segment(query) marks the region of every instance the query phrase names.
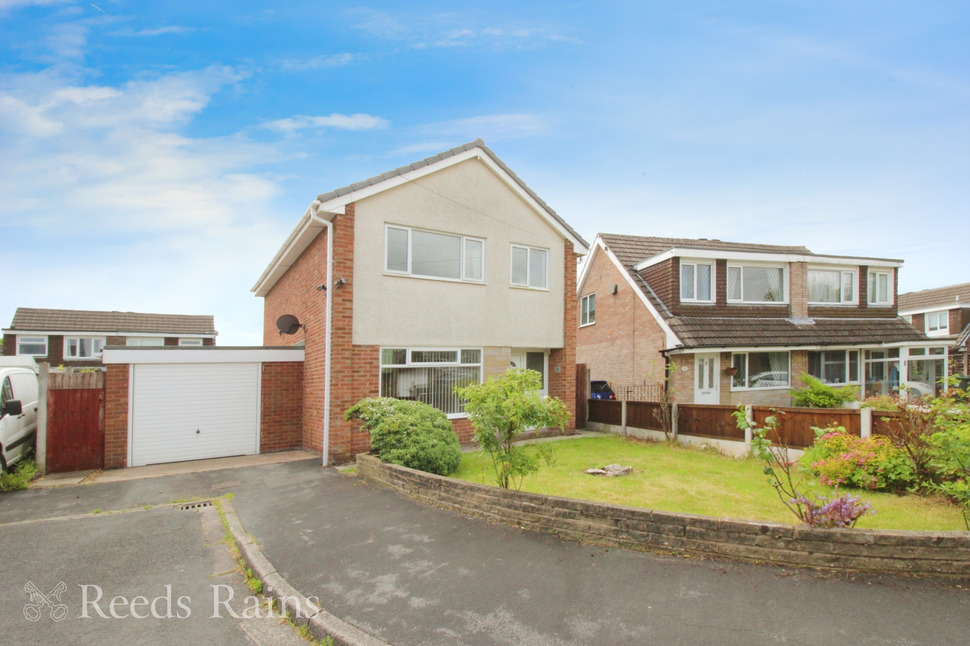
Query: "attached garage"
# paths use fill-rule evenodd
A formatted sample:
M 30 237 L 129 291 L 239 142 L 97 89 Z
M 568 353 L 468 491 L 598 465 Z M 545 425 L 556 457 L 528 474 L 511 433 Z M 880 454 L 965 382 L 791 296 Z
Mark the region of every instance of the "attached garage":
M 226 363 L 222 364 L 151 364 L 134 365 L 131 393 L 131 466 L 200 459 L 255 454 L 259 452 L 259 430 L 260 394 L 259 363 Z
M 299 446 L 300 415 L 297 411 L 302 400 L 302 348 L 202 348 L 166 347 L 112 348 L 105 348 L 103 359 L 108 371 L 106 467 L 114 466 L 119 460 L 112 460 L 112 435 L 119 440 L 123 423 L 126 434 L 122 466 L 134 466 L 254 454 Z M 124 372 L 127 376 L 125 387 L 115 394 Z M 124 419 L 118 417 L 123 405 L 127 413 Z

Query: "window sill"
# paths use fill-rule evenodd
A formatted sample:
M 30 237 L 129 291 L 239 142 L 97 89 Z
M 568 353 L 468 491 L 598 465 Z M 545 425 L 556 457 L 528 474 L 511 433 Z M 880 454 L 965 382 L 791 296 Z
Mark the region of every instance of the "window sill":
M 383 271 L 382 274 L 387 277 L 401 278 L 441 282 L 455 284 L 462 284 L 483 286 L 487 286 L 487 281 L 482 281 L 455 279 L 440 277 L 424 276 Z
M 595 325 L 595 321 L 593 322 L 584 324 L 580 324 L 579 327 L 579 328 L 583 328 L 590 327 L 594 325 Z
M 533 287 L 525 285 L 519 285 L 511 284 L 508 286 L 512 289 L 514 289 L 537 292 L 550 292 L 551 290 L 547 287 Z

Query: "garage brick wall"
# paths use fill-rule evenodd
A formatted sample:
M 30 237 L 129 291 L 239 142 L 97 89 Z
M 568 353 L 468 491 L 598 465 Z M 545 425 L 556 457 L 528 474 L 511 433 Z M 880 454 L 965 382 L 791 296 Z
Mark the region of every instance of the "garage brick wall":
M 280 362 L 278 363 L 264 363 L 261 368 L 260 447 L 261 453 L 300 448 L 302 444 L 303 362 Z
M 104 468 L 109 469 L 127 467 L 128 436 L 129 384 L 130 366 L 126 364 L 112 364 L 106 366 L 105 387 L 105 419 Z

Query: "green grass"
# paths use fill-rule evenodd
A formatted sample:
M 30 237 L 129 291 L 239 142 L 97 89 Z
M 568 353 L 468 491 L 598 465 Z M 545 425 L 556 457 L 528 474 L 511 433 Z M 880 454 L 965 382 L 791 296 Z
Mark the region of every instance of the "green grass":
M 37 467 L 35 461 L 31 458 L 24 457 L 8 470 L 0 475 L 0 492 L 8 492 L 21 490 L 27 488 L 30 482 L 37 474 Z
M 544 465 L 538 473 L 523 480 L 523 491 L 673 512 L 797 524 L 797 518 L 786 509 L 762 472 L 762 465 L 752 458 L 734 459 L 717 453 L 672 443 L 635 441 L 613 436 L 561 440 L 555 442 L 556 462 L 552 468 Z M 909 530 L 966 530 L 959 508 L 939 498 L 842 489 L 842 493 L 860 495 L 863 502 L 869 500 L 876 514 L 864 516 L 855 526 L 861 528 Z M 491 485 L 495 483 L 488 457 L 480 452 L 464 454 L 459 470 L 451 477 Z M 634 467 L 633 475 L 611 478 L 590 476 L 584 473 L 586 469 L 615 463 Z M 806 480 L 812 490 L 825 496 L 832 490 L 812 480 Z

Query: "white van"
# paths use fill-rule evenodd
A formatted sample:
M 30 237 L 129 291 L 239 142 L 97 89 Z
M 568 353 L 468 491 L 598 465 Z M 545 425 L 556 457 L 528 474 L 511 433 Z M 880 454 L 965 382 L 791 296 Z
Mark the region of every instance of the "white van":
M 34 445 L 37 427 L 38 395 L 37 365 L 31 357 L 0 357 L 0 471 L 4 471 L 22 457 L 26 449 Z

